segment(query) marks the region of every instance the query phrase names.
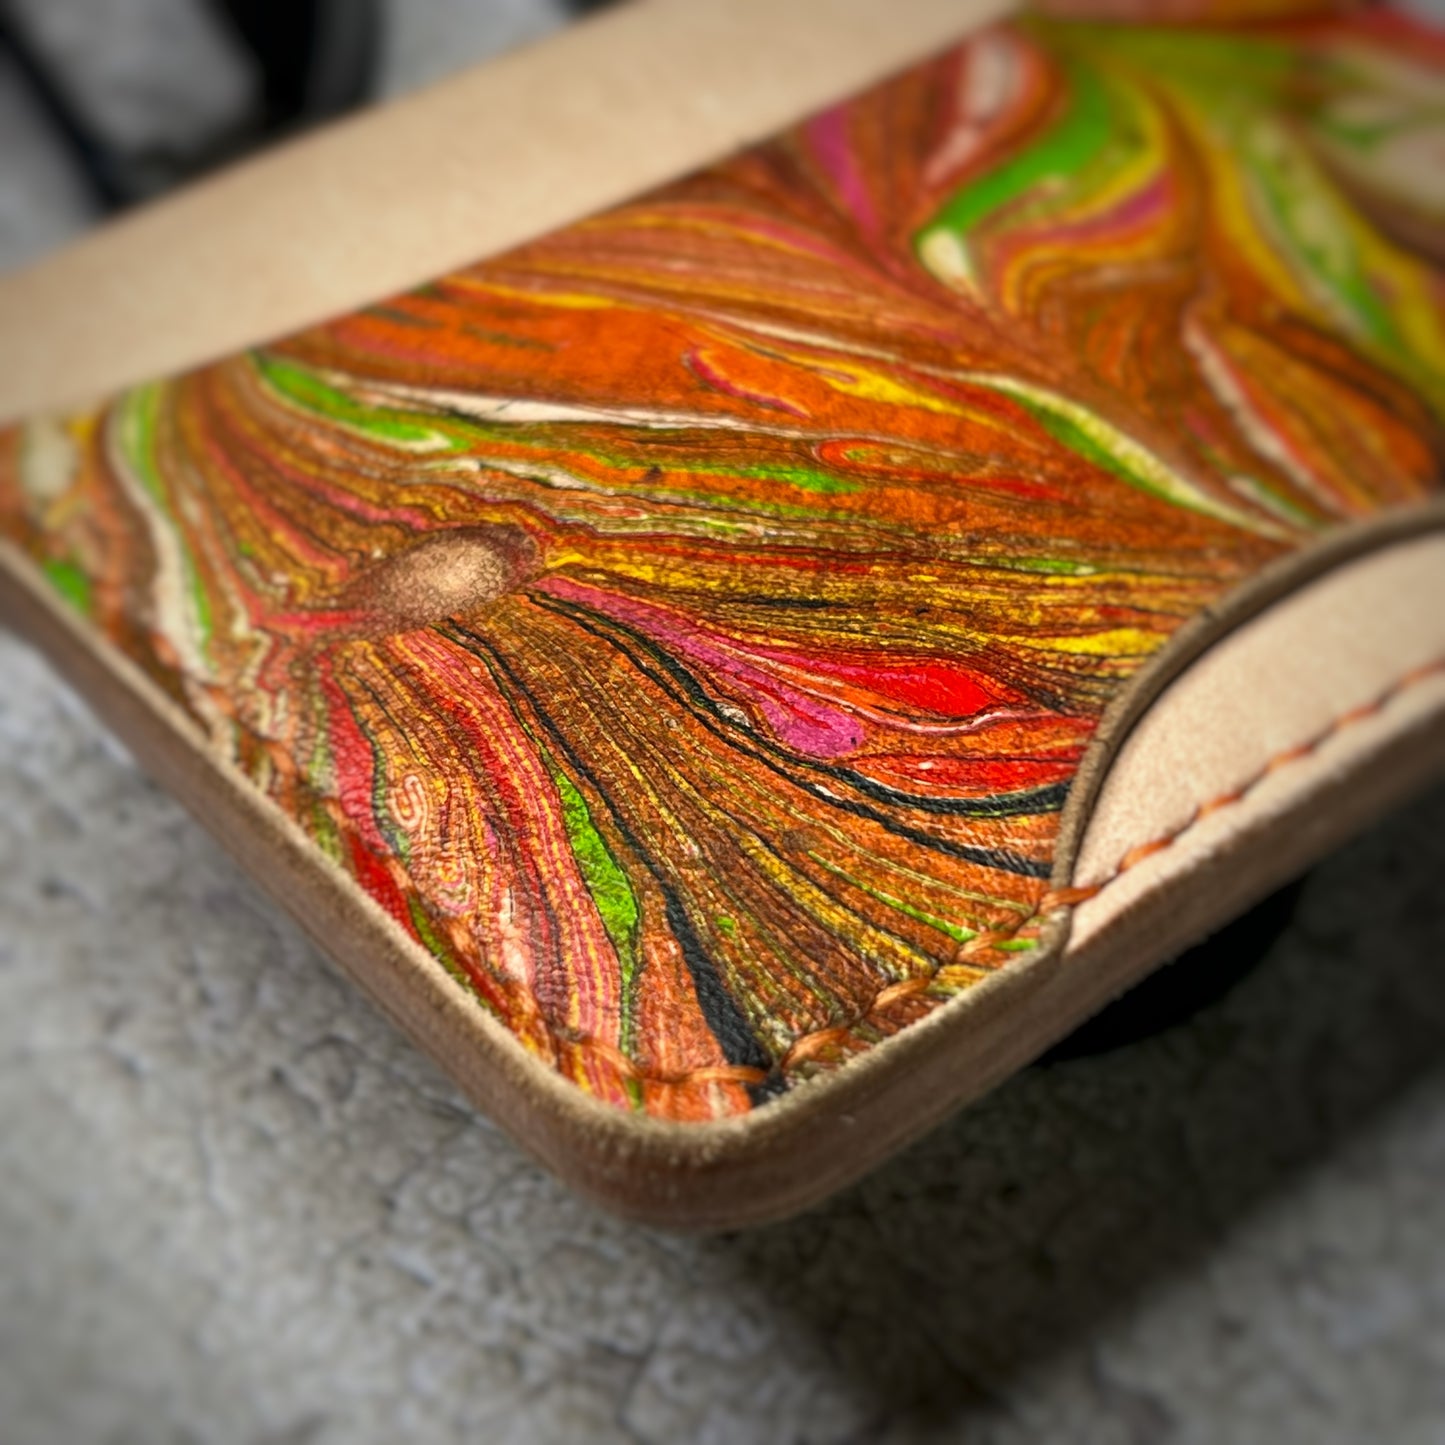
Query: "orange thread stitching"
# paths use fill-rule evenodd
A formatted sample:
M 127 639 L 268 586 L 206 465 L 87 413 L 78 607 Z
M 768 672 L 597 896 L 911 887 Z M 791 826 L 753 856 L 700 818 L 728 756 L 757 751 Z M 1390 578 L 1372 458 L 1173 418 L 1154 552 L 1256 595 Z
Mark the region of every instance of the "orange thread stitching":
M 1269 777 L 1284 767 L 1314 754 L 1331 739 L 1351 727 L 1380 714 L 1393 699 L 1408 689 L 1445 670 L 1445 659 L 1440 659 L 1405 674 L 1373 700 L 1341 713 L 1324 729 L 1306 742 L 1289 747 L 1274 755 L 1253 775 L 1241 785 L 1202 804 L 1177 829 L 1127 851 L 1111 873 L 1097 883 L 1068 890 L 1074 903 L 1088 901 L 1139 863 L 1174 845 L 1197 824 L 1212 814 L 1242 801 Z
M 1028 923 L 1041 916 L 1091 900 L 1134 867 L 1174 845 L 1201 820 L 1242 801 L 1276 771 L 1312 755 L 1337 734 L 1382 712 L 1400 694 L 1445 670 L 1445 657 L 1408 671 L 1372 701 L 1344 711 L 1312 739 L 1276 753 L 1246 782 L 1198 806 L 1185 822 L 1172 831 L 1128 850 L 1111 873 L 1097 883 L 1047 890 L 1032 910 L 1010 928 L 983 931 L 958 946 L 949 961 L 954 964 L 977 958 L 1014 937 Z M 770 1076 L 766 1070 L 742 1065 L 715 1065 L 674 1072 L 644 1068 L 607 1041 L 594 1037 L 567 1038 L 539 1014 L 534 1017 L 554 1039 L 584 1046 L 601 1055 L 628 1081 L 659 1085 L 688 1085 L 705 1083 L 762 1084 Z M 926 992 L 936 979 L 936 972 L 896 982 L 882 989 L 858 1018 L 847 1024 L 835 1024 L 798 1036 L 776 1067 L 782 1073 L 835 1045 L 846 1043 L 852 1031 L 882 1010 Z M 298 780 L 299 771 L 285 748 L 247 728 L 288 782 Z M 216 686 L 196 679 L 223 711 L 243 727 L 230 698 Z M 336 801 L 317 794 L 318 801 L 340 822 L 346 821 Z
M 1032 913 L 1020 919 L 1013 929 L 982 932 L 958 947 L 952 961 L 966 961 L 1013 937 L 1027 922 L 1063 907 L 1072 907 L 1094 898 L 1126 872 L 1177 843 L 1182 836 L 1204 818 L 1242 801 L 1277 770 L 1314 754 L 1332 737 L 1380 713 L 1397 695 L 1445 670 L 1445 658 L 1409 671 L 1369 703 L 1354 707 L 1336 717 L 1331 724 L 1307 742 L 1289 747 L 1270 758 L 1256 774 L 1238 786 L 1200 805 L 1178 829 L 1130 849 L 1111 873 L 1097 883 L 1050 890 L 1043 894 Z M 781 1070 L 846 1037 L 849 1028 L 834 1026 L 797 1039 L 780 1064 Z M 914 996 L 930 987 L 932 977 L 920 977 L 884 988 L 854 1026 L 901 998 Z

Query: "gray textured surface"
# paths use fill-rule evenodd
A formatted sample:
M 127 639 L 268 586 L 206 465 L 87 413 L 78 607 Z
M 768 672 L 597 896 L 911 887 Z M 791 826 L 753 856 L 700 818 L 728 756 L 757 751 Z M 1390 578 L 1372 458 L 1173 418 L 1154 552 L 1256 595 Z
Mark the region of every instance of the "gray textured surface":
M 0 642 L 0 1445 L 127 1442 L 724 1441 L 1445 1441 L 1445 788 L 1394 816 L 1315 874 L 1296 924 L 1255 977 L 1190 1026 L 1114 1056 L 1025 1074 L 832 1205 L 787 1226 L 709 1241 L 670 1237 L 616 1223 L 573 1199 L 462 1105 L 445 1081 L 361 1002 L 20 644 Z M 44 212 L 43 156 L 26 171 L 11 148 L 0 196 L 0 247 L 9 204 L 27 238 L 64 230 L 65 214 Z
M 259 80 L 243 52 L 228 42 L 225 28 L 211 6 L 180 0 L 4 0 L 9 10 L 21 19 L 32 44 L 52 64 L 61 65 L 66 92 L 88 122 L 121 149 L 157 146 L 186 152 L 188 139 L 235 123 L 252 99 Z

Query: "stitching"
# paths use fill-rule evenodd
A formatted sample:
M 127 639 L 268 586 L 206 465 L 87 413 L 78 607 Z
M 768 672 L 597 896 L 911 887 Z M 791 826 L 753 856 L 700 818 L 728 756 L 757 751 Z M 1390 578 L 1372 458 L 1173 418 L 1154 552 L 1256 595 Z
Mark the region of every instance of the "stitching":
M 1277 771 L 1313 755 L 1335 736 L 1381 713 L 1399 695 L 1445 670 L 1445 657 L 1406 672 L 1372 700 L 1341 713 L 1312 738 L 1276 753 L 1239 786 L 1201 804 L 1177 827 L 1126 852 L 1109 874 L 1094 884 L 1045 893 L 1038 910 L 1061 906 L 1073 906 L 1096 897 L 1131 869 L 1175 845 L 1198 824 L 1214 814 L 1242 802 Z
M 1199 805 L 1180 826 L 1130 849 L 1107 876 L 1093 884 L 1047 890 L 1032 911 L 1009 929 L 979 933 L 955 950 L 951 964 L 975 959 L 1012 937 L 1034 918 L 1093 899 L 1133 868 L 1175 845 L 1203 819 L 1242 802 L 1273 774 L 1316 753 L 1335 736 L 1381 713 L 1399 695 L 1445 670 L 1445 657 L 1406 672 L 1372 700 L 1341 713 L 1312 738 L 1279 751 L 1242 784 Z M 780 1074 L 836 1043 L 845 1043 L 852 1029 L 895 1002 L 918 995 L 930 987 L 935 976 L 925 975 L 883 989 L 853 1024 L 834 1026 L 799 1037 L 778 1064 Z M 758 1083 L 765 1077 L 760 1070 L 747 1071 Z
M 1282 750 L 1240 785 L 1197 806 L 1179 826 L 1128 850 L 1108 875 L 1093 884 L 1046 890 L 1032 909 L 1009 928 L 981 932 L 959 946 L 940 968 L 884 987 L 855 1019 L 799 1035 L 771 1071 L 744 1065 L 719 1065 L 676 1071 L 644 1068 L 602 1038 L 574 1034 L 553 1024 L 518 996 L 510 1000 L 554 1041 L 584 1047 L 607 1061 L 628 1082 L 661 1085 L 730 1084 L 761 1085 L 775 1074 L 781 1075 L 832 1047 L 846 1045 L 854 1030 L 884 1009 L 915 998 L 932 987 L 941 968 L 980 959 L 1041 916 L 1091 900 L 1132 869 L 1173 846 L 1205 818 L 1240 803 L 1277 771 L 1315 754 L 1335 736 L 1379 714 L 1402 693 L 1445 671 L 1445 657 L 1408 671 L 1370 701 L 1343 712 L 1310 739 Z M 305 786 L 343 829 L 352 826 L 337 801 L 311 789 L 284 748 L 246 725 L 236 714 L 234 702 L 220 687 L 192 677 L 225 715 L 241 726 L 262 748 L 287 781 Z M 406 874 L 398 859 L 380 860 L 394 873 Z

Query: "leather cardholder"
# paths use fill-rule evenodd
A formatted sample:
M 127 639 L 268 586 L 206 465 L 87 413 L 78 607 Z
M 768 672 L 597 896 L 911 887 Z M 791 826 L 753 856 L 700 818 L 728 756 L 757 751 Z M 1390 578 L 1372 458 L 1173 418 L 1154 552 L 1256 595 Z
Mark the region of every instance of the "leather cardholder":
M 156 772 L 470 1095 L 562 1176 L 614 1208 L 660 1222 L 718 1227 L 789 1213 L 839 1186 L 1033 1056 L 1145 971 L 1288 876 L 1441 764 L 1445 705 L 1445 38 L 1398 13 L 1258 5 L 1177 24 L 1006 16 L 721 159 L 416 286 L 82 405 L 36 407 L 0 436 L 0 600 Z

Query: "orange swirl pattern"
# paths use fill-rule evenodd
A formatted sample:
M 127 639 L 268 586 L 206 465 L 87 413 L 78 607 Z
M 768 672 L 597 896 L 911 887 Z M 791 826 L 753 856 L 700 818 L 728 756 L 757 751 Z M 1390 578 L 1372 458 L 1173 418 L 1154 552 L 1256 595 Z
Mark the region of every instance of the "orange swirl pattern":
M 1374 16 L 1229 27 L 1147 27 L 1033 19 L 1000 26 L 764 144 L 629 204 L 387 302 L 76 415 L 10 430 L 0 451 L 0 531 L 44 568 L 60 591 L 188 712 L 204 735 L 543 1061 L 618 1107 L 687 1120 L 737 1113 L 872 1046 L 1035 945 L 1065 796 L 1105 705 L 1179 626 L 1278 556 L 1333 526 L 1428 496 L 1445 455 L 1445 283 L 1438 254 L 1445 126 L 1445 44 L 1416 25 Z

